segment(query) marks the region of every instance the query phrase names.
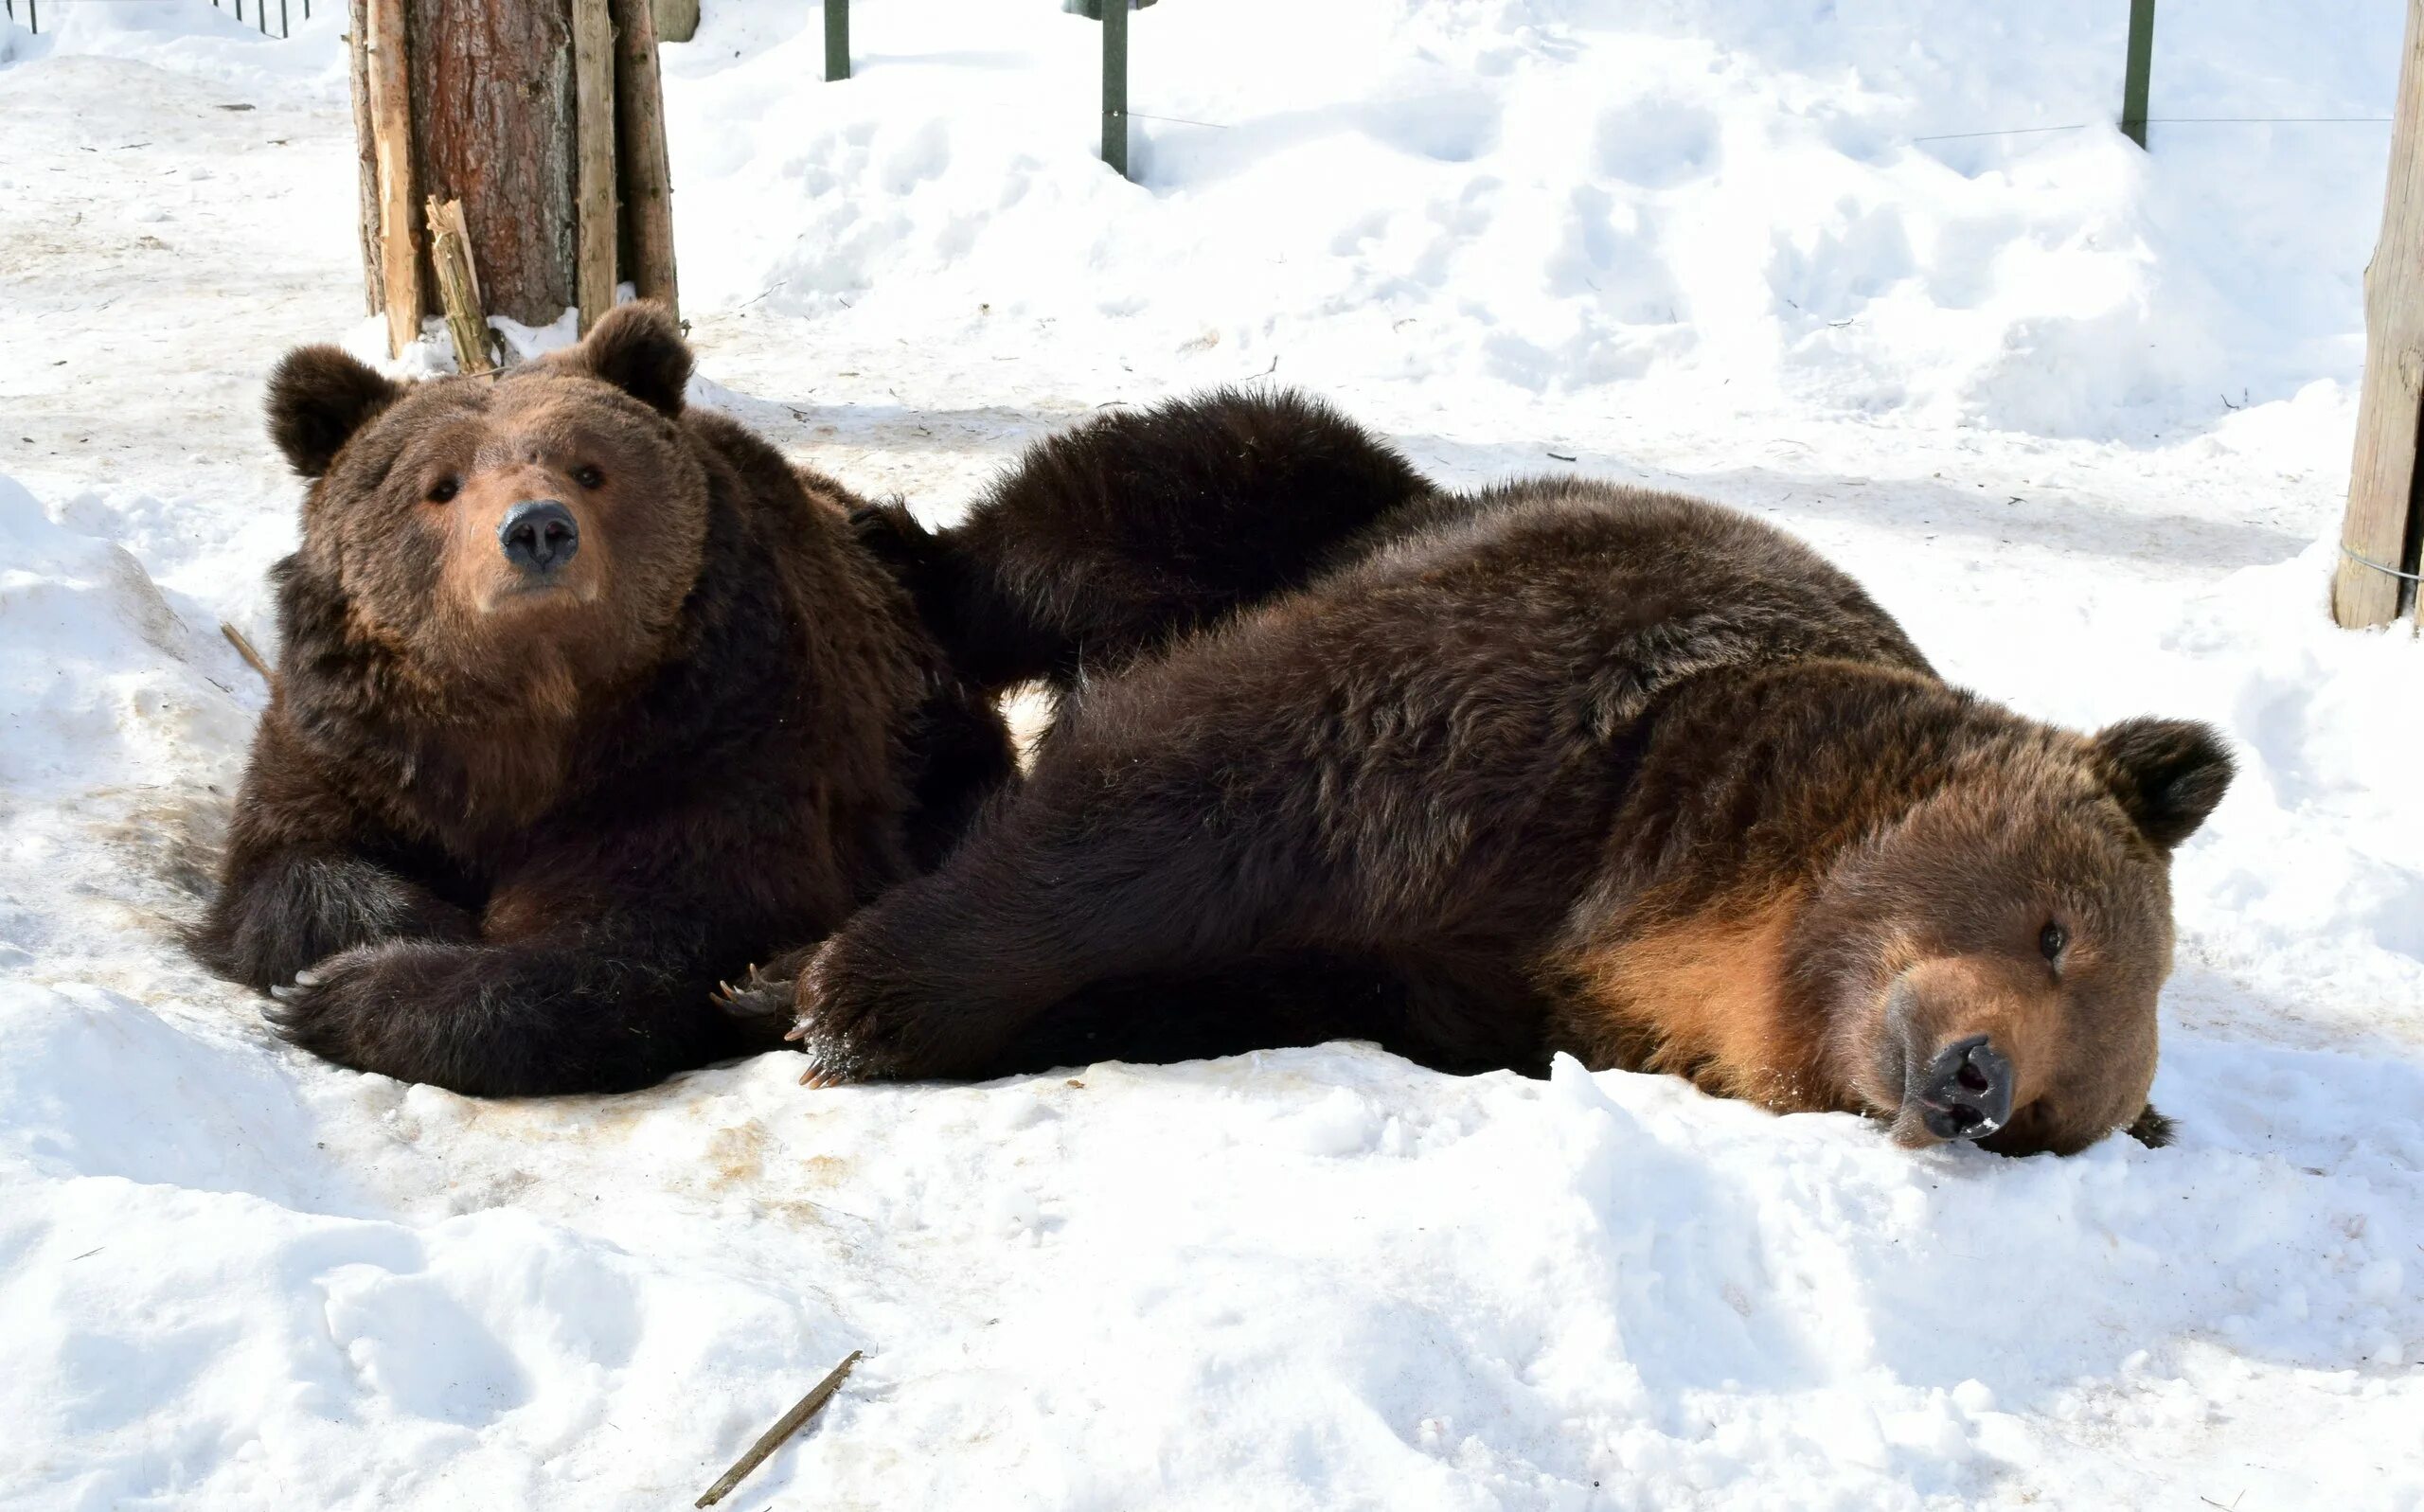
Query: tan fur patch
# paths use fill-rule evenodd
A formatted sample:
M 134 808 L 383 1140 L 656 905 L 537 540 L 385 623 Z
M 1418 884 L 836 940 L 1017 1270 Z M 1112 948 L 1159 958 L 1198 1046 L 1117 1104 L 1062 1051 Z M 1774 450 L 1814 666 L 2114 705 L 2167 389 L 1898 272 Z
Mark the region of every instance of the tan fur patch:
M 1557 975 L 1567 986 L 1560 1016 L 1567 1048 L 1591 1066 L 1683 1075 L 1712 1094 L 1741 1097 L 1781 1112 L 1829 1109 L 1843 1106 L 1823 1069 L 1817 1037 L 1787 1016 L 1784 1004 L 1785 949 L 1802 899 L 1797 890 L 1761 898 L 1720 898 L 1692 916 L 1607 942 L 1586 945 L 1561 961 Z

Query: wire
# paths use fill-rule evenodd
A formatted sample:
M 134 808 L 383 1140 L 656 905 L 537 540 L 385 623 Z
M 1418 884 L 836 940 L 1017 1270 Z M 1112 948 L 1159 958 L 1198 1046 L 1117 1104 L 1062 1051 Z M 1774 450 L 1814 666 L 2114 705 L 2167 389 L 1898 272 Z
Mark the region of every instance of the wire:
M 2365 566 L 2393 577 L 2410 582 L 2424 583 L 2424 573 L 2406 572 L 2375 560 L 2357 552 L 2344 544 L 2340 548 L 2344 556 Z
M 2147 117 L 2144 125 L 2213 124 L 2392 124 L 2392 117 Z M 2076 131 L 2112 122 L 2089 122 L 2065 125 L 1925 135 L 1912 138 L 1913 143 Z
M 1228 125 L 1156 115 L 1130 110 L 1124 114 L 1134 118 L 1195 126 L 1220 130 L 1231 129 Z

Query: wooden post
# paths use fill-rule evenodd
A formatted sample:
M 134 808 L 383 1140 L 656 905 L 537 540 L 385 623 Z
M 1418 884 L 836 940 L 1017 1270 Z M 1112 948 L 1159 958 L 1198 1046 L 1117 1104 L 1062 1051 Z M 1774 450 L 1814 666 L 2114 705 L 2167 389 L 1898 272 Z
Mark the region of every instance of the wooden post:
M 374 145 L 367 63 L 367 0 L 350 0 L 348 30 L 349 92 L 357 138 L 358 172 L 358 234 L 363 266 L 366 314 L 377 314 L 384 308 L 382 282 L 380 185 Z
M 700 0 L 653 0 L 651 6 L 652 26 L 655 36 L 662 41 L 682 43 L 693 40 L 700 21 Z
M 426 201 L 426 214 L 431 239 L 430 254 L 442 310 L 456 354 L 458 372 L 478 375 L 494 369 L 468 232 L 459 200 L 441 204 L 433 197 Z
M 847 0 L 823 0 L 825 29 L 825 77 L 827 81 L 838 81 L 850 78 Z
M 1100 152 L 1102 160 L 1126 179 L 1129 172 L 1129 120 L 1127 109 L 1129 0 L 1102 0 L 1102 102 Z
M 615 86 L 616 154 L 623 222 L 623 267 L 640 298 L 659 301 L 678 317 L 678 290 L 655 18 L 661 0 L 613 0 L 616 34 Z
M 381 215 L 381 262 L 383 307 L 386 311 L 390 356 L 398 356 L 419 337 L 423 297 L 414 208 L 412 139 L 404 0 L 367 0 L 365 42 Z
M 2349 496 L 2331 594 L 2333 619 L 2345 628 L 2384 624 L 2415 605 L 2418 560 L 2424 534 L 2417 495 L 2419 420 L 2424 420 L 2424 0 L 2409 0 L 2383 218 L 2374 255 L 2364 274 L 2367 344 Z
M 2143 151 L 2147 146 L 2147 124 L 2155 0 L 2130 0 L 2130 8 L 2121 129 Z
M 615 180 L 614 52 L 606 0 L 572 0 L 575 85 L 577 274 L 579 329 L 584 334 L 614 305 L 616 287 L 617 221 Z

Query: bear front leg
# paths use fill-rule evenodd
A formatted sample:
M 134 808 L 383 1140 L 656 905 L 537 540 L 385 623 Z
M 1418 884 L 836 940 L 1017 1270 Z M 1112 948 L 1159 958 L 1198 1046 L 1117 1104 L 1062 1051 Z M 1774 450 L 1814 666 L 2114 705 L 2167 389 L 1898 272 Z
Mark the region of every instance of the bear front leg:
M 492 892 L 475 943 L 397 942 L 353 951 L 317 966 L 272 1016 L 289 1041 L 352 1068 L 483 1096 L 617 1092 L 650 1085 L 675 1072 L 779 1045 L 785 1017 L 718 1011 L 718 979 L 745 981 L 750 961 L 795 972 L 799 957 L 775 957 L 774 943 L 817 938 L 848 907 L 840 877 L 795 864 L 783 852 L 794 832 L 753 802 L 750 792 L 719 788 L 712 803 L 614 827 L 588 828 L 536 855 Z
M 330 846 L 302 846 L 250 860 L 240 871 L 242 881 L 223 883 L 191 942 L 196 954 L 216 973 L 262 991 L 280 987 L 326 958 L 364 945 L 401 939 L 469 941 L 478 934 L 470 914 L 365 857 Z
M 398 941 L 348 951 L 312 969 L 269 1012 L 271 1023 L 292 1042 L 342 1065 L 474 1095 L 497 1096 L 619 1092 L 649 1086 L 668 1075 L 753 1048 L 740 1031 L 704 1006 L 709 979 L 698 971 L 576 945 L 479 945 Z
M 399 849 L 394 839 L 322 778 L 320 762 L 292 736 L 282 705 L 274 704 L 258 728 L 244 782 L 236 802 L 217 893 L 187 943 L 215 973 L 261 990 L 286 984 L 310 966 L 345 950 L 393 939 L 471 940 L 478 934 L 472 916 L 377 858 Z

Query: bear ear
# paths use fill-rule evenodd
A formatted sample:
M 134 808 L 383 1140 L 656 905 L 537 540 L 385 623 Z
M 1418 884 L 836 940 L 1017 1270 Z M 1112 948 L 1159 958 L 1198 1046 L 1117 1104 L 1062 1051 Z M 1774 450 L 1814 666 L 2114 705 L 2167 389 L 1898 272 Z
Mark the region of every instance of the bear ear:
M 331 345 L 294 348 L 282 360 L 270 380 L 266 407 L 270 436 L 297 473 L 310 479 L 324 475 L 341 448 L 367 420 L 393 402 L 402 392 L 401 386 Z
M 2219 736 L 2208 726 L 2193 721 L 2143 719 L 2121 721 L 2101 731 L 2093 741 L 2097 773 L 2145 836 L 2168 851 L 2194 833 L 2223 796 L 2234 774 L 2234 763 Z
M 659 303 L 639 300 L 615 307 L 599 320 L 579 348 L 579 360 L 591 372 L 670 418 L 680 416 L 685 404 L 685 388 L 692 371 L 693 358 L 672 315 Z
M 2126 1130 L 2128 1135 L 2149 1148 L 2161 1148 L 2172 1144 L 2175 1134 L 2175 1122 L 2148 1104 Z

